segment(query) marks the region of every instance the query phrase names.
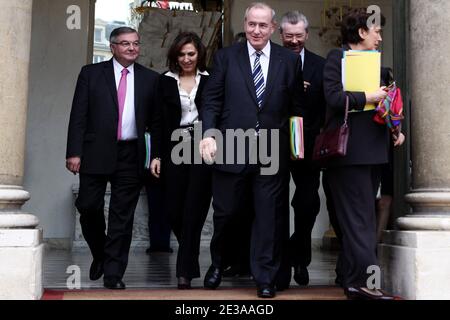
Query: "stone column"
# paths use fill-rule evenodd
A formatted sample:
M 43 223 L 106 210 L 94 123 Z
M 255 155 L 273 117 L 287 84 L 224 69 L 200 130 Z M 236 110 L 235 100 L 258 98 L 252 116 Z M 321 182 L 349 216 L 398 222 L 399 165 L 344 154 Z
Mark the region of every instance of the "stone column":
M 396 221 L 401 230 L 385 233 L 385 243 L 379 247 L 380 259 L 384 265 L 385 283 L 388 290 L 410 299 L 450 299 L 450 124 L 450 92 L 448 88 L 450 81 L 450 60 L 447 55 L 450 50 L 450 27 L 448 20 L 450 13 L 450 2 L 445 0 L 410 0 L 410 63 L 411 129 L 412 189 L 405 199 L 412 206 L 412 212 Z
M 2 130 L 0 137 L 0 299 L 39 299 L 43 294 L 42 279 L 42 256 L 43 252 L 42 235 L 42 230 L 36 228 L 39 222 L 35 216 L 21 211 L 21 207 L 31 197 L 22 187 L 24 168 L 24 163 L 26 120 L 28 97 L 28 78 L 30 54 L 32 8 L 32 0 L 13 1 L 5 0 L 0 0 L 0 47 L 2 54 L 0 61 L 0 126 Z

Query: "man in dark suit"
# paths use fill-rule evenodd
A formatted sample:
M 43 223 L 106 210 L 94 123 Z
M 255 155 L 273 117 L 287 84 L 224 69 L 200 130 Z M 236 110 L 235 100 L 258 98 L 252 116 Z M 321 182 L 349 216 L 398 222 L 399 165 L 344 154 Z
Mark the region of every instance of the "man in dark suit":
M 154 103 L 156 93 L 158 74 L 134 62 L 139 56 L 139 36 L 135 30 L 127 27 L 121 27 L 112 31 L 110 38 L 110 46 L 113 56 L 110 61 L 84 66 L 81 71 L 76 86 L 69 123 L 66 162 L 67 169 L 75 174 L 80 173 L 79 195 L 75 204 L 80 214 L 80 222 L 84 237 L 88 244 L 93 257 L 89 275 L 91 280 L 97 280 L 104 274 L 104 287 L 111 289 L 126 289 L 122 280 L 127 264 L 132 235 L 134 212 L 142 185 L 142 178 L 146 153 L 144 134 L 147 128 L 152 134 L 158 134 L 157 123 Z M 108 181 L 111 186 L 107 234 L 104 216 L 104 197 Z M 152 144 L 152 156 L 157 158 L 159 150 L 157 145 Z
M 247 41 L 221 50 L 215 55 L 213 72 L 203 94 L 203 127 L 205 136 L 200 145 L 200 151 L 204 159 L 209 162 L 216 161 L 213 174 L 214 234 L 211 243 L 212 264 L 205 277 L 204 287 L 213 289 L 217 288 L 221 281 L 223 269 L 222 253 L 225 246 L 224 240 L 230 220 L 240 209 L 244 189 L 248 186 L 252 191 L 255 214 L 252 226 L 251 245 L 251 271 L 258 288 L 257 293 L 259 297 L 270 298 L 275 297 L 275 283 L 281 260 L 281 240 L 283 236 L 285 216 L 289 214 L 289 198 L 288 194 L 289 172 L 289 116 L 302 114 L 301 99 L 303 95 L 300 57 L 288 50 L 269 41 L 275 29 L 274 11 L 264 3 L 253 3 L 246 11 L 244 25 Z M 264 162 L 260 157 L 258 164 L 250 160 L 250 154 L 256 147 L 260 150 L 265 148 L 274 160 L 279 162 L 276 172 L 265 172 Z M 236 154 L 236 136 L 229 136 L 230 131 L 236 133 L 237 128 L 248 132 L 244 151 Z M 211 129 L 218 129 L 216 138 L 209 136 Z M 223 148 L 217 141 L 218 136 L 224 139 Z M 221 164 L 220 154 L 226 160 Z M 265 132 L 269 138 L 263 139 Z M 225 136 L 220 134 L 229 131 Z
M 300 161 L 291 161 L 290 168 L 296 188 L 292 201 L 295 215 L 294 222 L 294 232 L 289 241 L 290 262 L 294 269 L 294 280 L 300 285 L 306 285 L 310 282 L 307 267 L 311 261 L 311 235 L 316 218 L 320 210 L 320 199 L 318 190 L 320 186 L 320 167 L 312 162 L 312 155 L 315 139 L 324 123 L 326 106 L 323 88 L 323 71 L 325 63 L 325 59 L 304 48 L 309 36 L 308 31 L 309 24 L 307 18 L 301 13 L 297 11 L 292 11 L 285 14 L 280 20 L 280 33 L 283 46 L 291 50 L 302 57 L 303 65 L 303 74 L 306 110 L 304 119 L 305 137 L 305 159 Z

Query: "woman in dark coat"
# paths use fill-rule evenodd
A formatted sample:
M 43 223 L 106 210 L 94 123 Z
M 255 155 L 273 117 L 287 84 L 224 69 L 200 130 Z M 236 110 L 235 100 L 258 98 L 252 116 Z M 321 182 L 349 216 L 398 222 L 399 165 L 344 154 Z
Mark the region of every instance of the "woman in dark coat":
M 162 117 L 162 159 L 156 159 L 151 163 L 151 173 L 159 178 L 160 169 L 165 188 L 165 205 L 171 224 L 172 229 L 179 243 L 176 271 L 179 289 L 191 289 L 191 279 L 200 277 L 198 257 L 202 229 L 209 210 L 211 199 L 211 174 L 210 169 L 201 159 L 198 146 L 193 138 L 195 130 L 199 130 L 201 136 L 200 116 L 202 91 L 209 75 L 206 70 L 206 50 L 200 39 L 195 33 L 185 32 L 176 37 L 168 52 L 169 71 L 160 76 L 159 84 L 160 110 Z M 177 135 L 176 141 L 172 141 L 173 132 Z
M 380 180 L 380 165 L 388 162 L 388 151 L 390 135 L 387 126 L 375 123 L 373 119 L 374 111 L 363 111 L 366 104 L 376 104 L 387 96 L 385 79 L 381 80 L 381 87 L 375 92 L 345 92 L 342 83 L 342 64 L 343 52 L 347 50 L 377 50 L 382 41 L 380 25 L 369 25 L 368 20 L 370 16 L 365 10 L 355 10 L 344 19 L 341 29 L 343 44 L 343 49 L 334 49 L 329 53 L 324 70 L 324 90 L 327 103 L 327 125 L 325 129 L 336 128 L 343 124 L 347 96 L 349 100 L 349 137 L 346 156 L 330 160 L 328 164 L 327 177 L 335 206 L 337 218 L 342 234 L 342 252 L 338 263 L 345 292 L 349 299 L 393 299 L 380 290 L 369 288 L 368 280 L 372 273 L 368 273 L 369 266 L 379 266 L 376 254 L 376 225 L 375 202 Z M 392 137 L 396 146 L 401 145 L 405 139 L 403 135 Z

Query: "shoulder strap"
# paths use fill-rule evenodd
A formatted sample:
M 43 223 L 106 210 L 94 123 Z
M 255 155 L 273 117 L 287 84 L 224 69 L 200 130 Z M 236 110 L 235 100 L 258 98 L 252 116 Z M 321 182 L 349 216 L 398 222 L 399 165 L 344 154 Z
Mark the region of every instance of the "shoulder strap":
M 348 122 L 349 106 L 349 98 L 347 94 L 346 96 L 346 103 L 344 119 L 343 127 L 347 127 L 348 126 Z M 329 125 L 330 119 L 329 117 L 323 127 L 324 128 L 325 128 Z

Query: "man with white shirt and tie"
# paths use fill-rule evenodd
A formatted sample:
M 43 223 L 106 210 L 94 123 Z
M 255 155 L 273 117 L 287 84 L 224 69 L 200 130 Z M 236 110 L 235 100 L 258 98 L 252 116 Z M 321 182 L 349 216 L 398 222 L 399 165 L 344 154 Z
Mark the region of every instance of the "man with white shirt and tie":
M 110 46 L 113 56 L 111 60 L 83 67 L 79 75 L 75 91 L 69 123 L 66 162 L 67 169 L 75 174 L 80 173 L 79 194 L 75 204 L 80 214 L 80 219 L 83 235 L 90 248 L 93 258 L 89 274 L 91 280 L 98 280 L 104 273 L 104 287 L 111 289 L 126 289 L 122 280 L 128 261 L 128 255 L 131 242 L 134 213 L 143 181 L 144 165 L 146 153 L 144 133 L 148 131 L 153 135 L 157 135 L 160 131 L 158 127 L 158 113 L 155 106 L 158 74 L 136 63 L 140 47 L 139 36 L 133 28 L 121 27 L 112 31 L 110 38 Z M 104 213 L 104 197 L 108 181 L 111 186 L 107 234 Z M 158 157 L 159 145 L 152 145 L 152 158 Z
M 219 150 L 215 138 L 206 136 L 200 144 L 200 151 L 205 161 L 214 161 L 217 152 L 223 153 L 227 162 L 214 164 L 213 181 L 214 234 L 211 243 L 212 264 L 205 277 L 204 284 L 206 288 L 215 289 L 220 285 L 224 265 L 222 255 L 226 243 L 224 235 L 229 232 L 230 218 L 240 213 L 245 188 L 250 187 L 255 211 L 255 217 L 252 225 L 251 246 L 251 272 L 256 283 L 258 297 L 271 298 L 275 296 L 276 276 L 280 267 L 281 251 L 281 241 L 284 236 L 284 229 L 285 216 L 289 214 L 289 195 L 288 191 L 289 175 L 288 165 L 289 159 L 289 116 L 302 114 L 302 97 L 303 93 L 300 58 L 292 52 L 269 41 L 275 29 L 275 12 L 267 5 L 259 1 L 250 5 L 246 10 L 244 24 L 247 41 L 218 51 L 214 58 L 214 67 L 203 94 L 203 106 L 202 110 L 203 128 L 206 135 L 209 129 L 217 129 L 222 132 L 241 129 L 258 131 L 266 130 L 269 137 L 278 130 L 279 136 L 276 142 L 278 149 L 261 139 L 259 135 L 252 135 L 259 147 L 265 147 L 270 155 L 279 159 L 278 172 L 268 175 L 262 173 L 262 165 L 249 162 L 251 141 L 246 144 L 245 156 L 234 153 L 234 161 L 228 161 L 226 154 L 231 150 Z M 239 163 L 236 157 L 245 158 L 245 163 Z M 224 138 L 223 146 L 227 146 L 228 134 Z

